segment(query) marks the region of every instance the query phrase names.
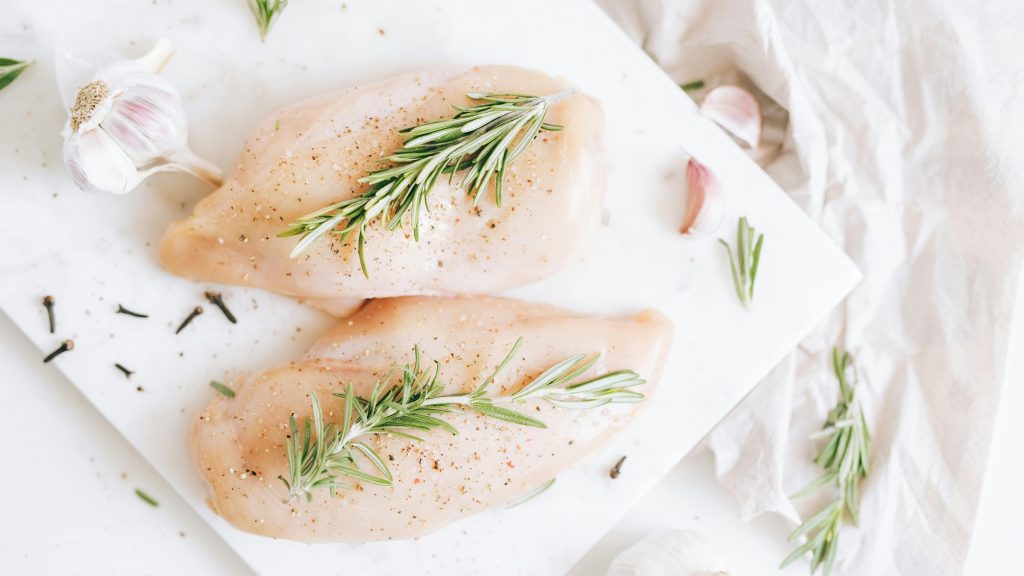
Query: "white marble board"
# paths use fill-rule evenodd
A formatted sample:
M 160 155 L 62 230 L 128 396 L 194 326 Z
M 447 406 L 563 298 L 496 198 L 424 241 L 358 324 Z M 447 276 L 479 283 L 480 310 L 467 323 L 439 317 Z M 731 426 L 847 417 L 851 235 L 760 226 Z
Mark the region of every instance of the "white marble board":
M 0 206 L 6 222 L 0 229 L 0 306 L 44 353 L 71 337 L 77 348 L 52 364 L 64 373 L 258 573 L 557 574 L 567 569 L 726 414 L 860 279 L 856 268 L 726 135 L 699 115 L 693 102 L 594 6 L 585 0 L 497 2 L 474 0 L 378 2 L 368 0 L 292 2 L 266 42 L 260 42 L 244 1 L 73 1 L 12 0 L 0 25 L 0 54 L 38 62 L 0 95 Z M 295 357 L 331 322 L 325 315 L 266 292 L 219 285 L 241 321 L 232 326 L 212 309 L 178 337 L 173 329 L 210 286 L 169 276 L 155 261 L 155 244 L 168 222 L 181 216 L 208 191 L 203 184 L 181 175 L 158 175 L 128 198 L 100 197 L 76 191 L 61 166 L 59 132 L 65 118 L 52 65 L 56 43 L 86 51 L 139 55 L 158 37 L 169 37 L 180 50 L 164 74 L 182 91 L 191 123 L 193 149 L 228 169 L 250 128 L 279 106 L 310 95 L 436 64 L 515 63 L 566 76 L 602 102 L 606 113 L 610 219 L 584 255 L 564 273 L 510 295 L 592 313 L 617 314 L 653 305 L 675 320 L 675 346 L 657 396 L 640 421 L 584 465 L 563 474 L 548 493 L 518 508 L 483 513 L 419 540 L 365 545 L 308 545 L 265 539 L 238 532 L 207 510 L 183 441 L 186 425 L 212 393 L 206 382 L 264 368 Z M 684 166 L 691 153 L 718 173 L 729 194 L 729 215 L 722 234 L 733 235 L 737 216 L 746 214 L 766 236 L 756 304 L 751 311 L 741 308 L 731 287 L 724 253 L 717 242 L 684 240 L 677 232 L 685 191 Z M 49 335 L 40 298 L 47 293 L 57 297 L 58 334 Z M 113 313 L 118 303 L 150 313 L 146 321 Z M 620 478 L 611 481 L 607 470 L 623 454 L 630 456 Z M 129 382 L 112 365 L 116 361 L 137 371 Z M 32 385 L 5 380 L 0 369 L 2 387 Z

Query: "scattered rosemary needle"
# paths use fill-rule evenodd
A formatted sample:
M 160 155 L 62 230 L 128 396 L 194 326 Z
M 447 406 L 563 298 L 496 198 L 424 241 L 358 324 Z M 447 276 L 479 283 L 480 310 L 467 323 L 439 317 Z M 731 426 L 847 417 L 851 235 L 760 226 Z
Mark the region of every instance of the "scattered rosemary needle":
M 409 217 L 415 239 L 419 239 L 420 217 L 422 211 L 429 210 L 428 195 L 438 178 L 447 173 L 451 182 L 455 172 L 465 172 L 460 185 L 473 198 L 474 206 L 491 181 L 495 180 L 495 202 L 500 207 L 502 202 L 502 185 L 507 165 L 521 155 L 541 130 L 558 131 L 563 127 L 545 123 L 544 119 L 550 105 L 574 94 L 573 89 L 544 97 L 505 94 L 469 93 L 466 97 L 483 103 L 467 108 L 453 107 L 458 111 L 452 119 L 434 121 L 401 130 L 407 139 L 398 151 L 383 160 L 394 165 L 370 172 L 358 181 L 371 185 L 363 194 L 330 205 L 301 217 L 277 236 L 282 237 L 301 236 L 290 256 L 296 257 L 322 235 L 332 231 L 342 242 L 353 232 L 357 238 L 357 250 L 363 275 L 369 277 L 364 255 L 366 226 L 379 218 L 389 231 L 400 227 L 405 216 Z
M 506 506 L 506 508 L 512 508 L 520 505 L 534 498 L 547 491 L 555 482 L 557 478 L 551 478 L 551 479 L 541 484 L 509 502 Z
M 684 91 L 688 91 L 699 90 L 705 86 L 704 80 L 696 80 L 684 84 L 680 84 L 680 88 Z
M 6 87 L 22 74 L 22 72 L 34 63 L 31 61 L 20 61 L 7 58 L 0 58 L 0 90 Z
M 564 408 L 591 408 L 610 403 L 633 403 L 643 401 L 644 395 L 632 389 L 644 383 L 634 371 L 611 372 L 574 384 L 570 384 L 593 366 L 599 357 L 574 356 L 555 364 L 518 391 L 507 396 L 491 397 L 486 395 L 488 387 L 513 358 L 523 342 L 520 337 L 504 359 L 486 379 L 467 394 L 443 395 L 444 385 L 440 380 L 440 363 L 434 361 L 433 368 L 422 368 L 419 348 L 414 348 L 414 362 L 394 369 L 376 384 L 368 398 L 356 396 L 351 385 L 335 396 L 344 399 L 341 423 L 326 423 L 317 395 L 311 393 L 312 417 L 305 417 L 301 429 L 293 413 L 289 420 L 290 433 L 285 445 L 290 477 L 278 476 L 288 489 L 287 503 L 302 495 L 311 500 L 314 489 L 327 488 L 333 497 L 336 489 L 351 488 L 339 476 L 385 486 L 391 486 L 393 478 L 386 462 L 370 445 L 359 438 L 384 433 L 420 441 L 412 432 L 438 429 L 457 434 L 457 430 L 438 416 L 458 411 L 475 411 L 492 418 L 524 426 L 545 427 L 543 422 L 500 404 L 520 404 L 531 398 L 540 399 Z M 371 467 L 359 465 L 362 460 Z M 393 383 L 397 372 L 399 381 Z
M 790 541 L 806 535 L 808 541 L 795 550 L 781 563 L 780 570 L 808 552 L 812 553 L 811 568 L 812 575 L 821 565 L 824 576 L 829 575 L 835 559 L 841 525 L 847 512 L 855 523 L 859 522 L 858 499 L 858 484 L 869 472 L 870 437 L 862 408 L 856 395 L 855 382 L 851 383 L 847 380 L 848 373 L 855 373 L 851 369 L 852 357 L 833 348 L 833 365 L 841 393 L 837 404 L 829 414 L 822 429 L 811 438 L 831 437 L 815 458 L 815 463 L 824 469 L 824 474 L 792 496 L 799 497 L 834 483 L 838 493 L 837 499 L 797 528 L 789 537 Z
M 744 306 L 749 306 L 753 299 L 755 282 L 764 238 L 763 234 L 757 234 L 755 229 L 749 225 L 748 219 L 744 216 L 739 219 L 737 237 L 736 255 L 735 259 L 730 245 L 724 239 L 718 239 L 728 254 L 731 273 L 737 295 Z
M 159 503 L 157 500 L 140 489 L 136 489 L 135 494 L 142 500 L 148 504 L 153 507 L 158 507 Z
M 261 40 L 265 39 L 271 28 L 288 4 L 288 0 L 248 0 L 248 4 L 256 19 L 260 34 Z
M 218 381 L 210 381 L 209 386 L 220 393 L 229 398 L 234 398 L 236 394 L 231 388 L 222 383 Z

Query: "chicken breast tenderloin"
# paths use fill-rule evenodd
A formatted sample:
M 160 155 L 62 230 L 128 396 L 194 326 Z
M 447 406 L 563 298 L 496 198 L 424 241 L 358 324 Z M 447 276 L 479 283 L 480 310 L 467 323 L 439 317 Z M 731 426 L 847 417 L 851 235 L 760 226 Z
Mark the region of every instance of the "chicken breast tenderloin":
M 299 217 L 338 201 L 362 194 L 369 186 L 357 181 L 370 170 L 382 167 L 381 159 L 402 146 L 399 129 L 454 115 L 452 105 L 472 105 L 467 92 L 486 92 L 549 95 L 568 89 L 568 84 L 540 73 L 510 66 L 483 66 L 470 69 L 437 69 L 403 76 L 318 97 L 288 107 L 268 117 L 248 139 L 227 183 L 197 204 L 191 216 L 168 227 L 159 248 L 160 261 L 169 271 L 189 278 L 258 287 L 309 300 L 327 310 L 343 314 L 361 299 L 402 295 L 492 293 L 537 281 L 561 269 L 588 239 L 601 216 L 605 182 L 602 141 L 603 116 L 597 101 L 579 93 L 551 106 L 546 121 L 565 126 L 562 132 L 541 132 L 525 153 L 507 167 L 501 208 L 494 205 L 493 182 L 476 207 L 460 186 L 459 176 L 439 179 L 429 194 L 429 212 L 422 215 L 418 243 L 407 224 L 402 231 L 386 231 L 378 221 L 367 226 L 365 248 L 369 279 L 361 271 L 353 236 L 342 242 L 325 236 L 296 258 L 288 257 L 298 239 L 277 236 Z
M 234 382 L 235 398 L 216 396 L 194 421 L 189 442 L 194 461 L 206 483 L 210 507 L 239 529 L 262 535 L 308 542 L 357 542 L 418 537 L 468 515 L 509 502 L 590 455 L 634 418 L 644 404 L 611 404 L 589 409 L 564 409 L 537 399 L 514 407 L 546 423 L 545 429 L 516 425 L 470 412 L 457 412 L 440 417 L 460 431 L 457 436 L 440 429 L 421 434 L 422 441 L 383 435 L 363 437 L 387 462 L 395 479 L 390 487 L 345 479 L 354 486 L 331 497 L 327 489 L 314 490 L 312 500 L 292 498 L 279 476 L 289 477 L 285 445 L 289 433 L 288 416 L 294 412 L 300 422 L 311 413 L 309 393 L 316 393 L 328 423 L 340 421 L 344 400 L 332 395 L 352 383 L 357 395 L 367 396 L 375 382 L 396 364 L 410 363 L 413 345 L 418 345 L 426 362 L 439 361 L 447 394 L 468 392 L 488 376 L 508 353 L 516 337 L 524 337 L 524 344 L 491 386 L 489 395 L 506 395 L 517 390 L 550 366 L 577 353 L 601 354 L 600 360 L 581 379 L 619 369 L 632 369 L 648 382 L 639 389 L 650 399 L 670 345 L 672 326 L 666 318 L 650 310 L 622 319 L 584 317 L 546 306 L 488 297 L 438 298 L 415 297 L 372 301 L 321 338 L 302 360 Z

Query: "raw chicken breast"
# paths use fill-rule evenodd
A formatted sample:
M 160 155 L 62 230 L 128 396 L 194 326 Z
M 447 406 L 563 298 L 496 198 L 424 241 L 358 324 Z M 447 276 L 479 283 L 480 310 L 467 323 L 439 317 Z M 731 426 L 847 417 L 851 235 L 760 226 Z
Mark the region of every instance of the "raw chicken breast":
M 207 484 L 209 506 L 239 529 L 258 534 L 307 542 L 357 542 L 418 537 L 467 515 L 510 502 L 588 456 L 631 421 L 650 398 L 670 345 L 672 330 L 669 320 L 651 310 L 623 319 L 588 318 L 545 306 L 487 297 L 438 298 L 416 297 L 373 301 L 322 337 L 302 360 L 235 382 L 236 397 L 216 396 L 194 422 L 189 439 L 194 461 Z M 411 363 L 413 345 L 419 345 L 425 362 L 439 361 L 447 393 L 468 392 L 491 373 L 521 335 L 525 339 L 522 348 L 489 389 L 492 396 L 513 393 L 553 364 L 579 353 L 601 353 L 601 359 L 581 379 L 619 369 L 632 369 L 648 382 L 638 389 L 648 396 L 641 404 L 612 404 L 590 409 L 564 409 L 536 399 L 515 408 L 546 423 L 547 429 L 518 426 L 468 411 L 441 416 L 460 431 L 457 436 L 440 429 L 421 434 L 422 442 L 391 436 L 363 436 L 389 465 L 395 481 L 390 488 L 354 480 L 354 489 L 339 490 L 333 500 L 325 488 L 313 492 L 312 503 L 301 497 L 285 503 L 288 491 L 277 475 L 288 477 L 285 444 L 289 415 L 294 412 L 300 422 L 311 413 L 309 393 L 316 392 L 327 422 L 339 422 L 344 400 L 331 395 L 352 383 L 357 395 L 367 396 L 375 381 L 396 364 Z
M 383 166 L 380 160 L 402 145 L 401 128 L 455 115 L 451 105 L 473 105 L 466 92 L 492 92 L 549 95 L 568 89 L 567 83 L 533 71 L 507 66 L 487 66 L 468 69 L 440 69 L 411 74 L 307 100 L 270 115 L 249 138 L 228 182 L 197 205 L 191 216 L 170 226 L 159 247 L 160 260 L 169 271 L 189 278 L 265 288 L 283 294 L 314 300 L 327 310 L 349 310 L 347 299 L 424 294 L 482 294 L 508 289 L 542 279 L 561 269 L 588 239 L 602 212 L 605 172 L 602 154 L 603 115 L 596 101 L 580 93 L 551 106 L 546 122 L 564 125 L 562 132 L 541 132 L 525 153 L 510 165 L 505 175 L 502 208 L 495 206 L 492 183 L 475 209 L 456 175 L 452 183 L 441 177 L 429 195 L 430 211 L 422 216 L 419 242 L 414 240 L 410 229 L 387 232 L 378 221 L 368 225 L 365 250 L 370 279 L 363 277 L 352 236 L 343 243 L 325 236 L 296 258 L 288 256 L 299 239 L 277 237 L 289 224 L 305 214 L 364 192 L 369 186 L 356 181 L 368 171 Z

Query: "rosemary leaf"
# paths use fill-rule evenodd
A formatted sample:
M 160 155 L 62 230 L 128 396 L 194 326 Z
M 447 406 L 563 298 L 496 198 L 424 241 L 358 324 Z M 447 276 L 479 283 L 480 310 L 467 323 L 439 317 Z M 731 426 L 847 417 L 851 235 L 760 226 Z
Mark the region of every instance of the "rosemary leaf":
M 719 239 L 727 254 L 735 290 L 742 304 L 746 307 L 751 304 L 754 294 L 754 287 L 758 270 L 764 238 L 763 234 L 758 235 L 755 229 L 749 225 L 746 216 L 740 218 L 738 223 L 735 256 L 731 247 L 725 240 Z
M 486 404 L 475 405 L 473 409 L 484 415 L 500 420 L 515 424 L 540 428 L 548 427 L 541 421 L 522 414 L 513 410 L 497 406 Z
M 14 81 L 23 71 L 34 63 L 31 61 L 21 61 L 5 58 L 0 58 L 0 91 Z
M 222 383 L 218 381 L 210 381 L 209 385 L 211 387 L 225 396 L 229 398 L 235 398 L 235 392 L 229 387 Z
M 482 103 L 468 108 L 454 107 L 457 112 L 451 119 L 433 121 L 400 130 L 406 137 L 403 147 L 383 160 L 394 165 L 369 172 L 358 181 L 370 185 L 364 193 L 330 205 L 300 217 L 277 236 L 282 237 L 301 236 L 291 253 L 292 258 L 299 255 L 321 236 L 332 232 L 341 242 L 355 233 L 358 256 L 363 274 L 369 278 L 365 257 L 365 228 L 378 219 L 388 231 L 400 228 L 405 217 L 409 219 L 415 240 L 419 240 L 421 212 L 428 210 L 428 197 L 433 186 L 446 172 L 450 183 L 456 172 L 462 172 L 461 187 L 472 197 L 475 206 L 491 182 L 495 181 L 495 203 L 501 207 L 503 182 L 506 166 L 522 154 L 541 130 L 558 131 L 561 127 L 543 122 L 549 106 L 575 93 L 571 90 L 544 97 L 505 94 L 469 93 L 467 97 Z
M 414 361 L 396 368 L 378 382 L 367 397 L 355 395 L 352 385 L 334 396 L 344 400 L 339 424 L 326 422 L 317 394 L 310 394 L 312 415 L 304 418 L 301 429 L 294 414 L 289 417 L 289 435 L 285 442 L 285 454 L 288 465 L 288 477 L 278 477 L 288 489 L 287 503 L 301 496 L 311 499 L 314 489 L 328 488 L 332 496 L 337 488 L 349 488 L 338 479 L 344 477 L 390 487 L 393 478 L 386 461 L 366 439 L 375 435 L 385 434 L 417 440 L 421 439 L 407 432 L 441 430 L 457 435 L 457 430 L 440 416 L 455 412 L 475 411 L 486 417 L 519 425 L 545 428 L 544 422 L 499 404 L 520 404 L 531 398 L 540 399 L 561 407 L 574 408 L 589 408 L 609 403 L 642 401 L 644 395 L 632 389 L 644 383 L 633 371 L 618 371 L 604 374 L 577 384 L 571 383 L 594 365 L 599 357 L 574 356 L 554 365 L 514 394 L 492 397 L 487 395 L 488 387 L 513 358 L 522 345 L 522 338 L 516 340 L 507 356 L 483 382 L 465 394 L 443 394 L 445 386 L 440 379 L 440 363 L 423 368 L 418 346 L 414 348 Z
M 135 489 L 135 495 L 146 503 L 153 507 L 158 507 L 159 503 L 157 500 L 140 489 Z
M 834 348 L 833 353 L 833 366 L 840 388 L 839 399 L 836 406 L 829 414 L 823 427 L 823 432 L 828 432 L 832 437 L 815 458 L 815 462 L 825 470 L 824 474 L 793 495 L 794 499 L 832 484 L 836 486 L 837 498 L 822 510 L 799 526 L 789 537 L 791 541 L 807 535 L 808 540 L 783 560 L 780 569 L 811 552 L 811 574 L 821 567 L 824 576 L 828 576 L 834 563 L 840 530 L 847 512 L 854 522 L 858 522 L 857 484 L 868 474 L 870 438 L 863 412 L 855 393 L 855 387 L 848 380 L 848 374 L 853 372 L 851 355 Z
M 288 0 L 248 0 L 248 4 L 256 19 L 260 34 L 261 39 L 264 41 L 270 29 L 279 17 L 288 4 Z
M 702 80 L 696 80 L 684 84 L 680 84 L 680 88 L 685 91 L 689 91 L 698 90 L 705 86 L 705 82 Z
M 512 508 L 520 505 L 534 498 L 547 491 L 555 482 L 556 478 L 551 478 L 551 479 L 530 490 L 524 494 L 514 499 L 506 505 L 507 508 Z

